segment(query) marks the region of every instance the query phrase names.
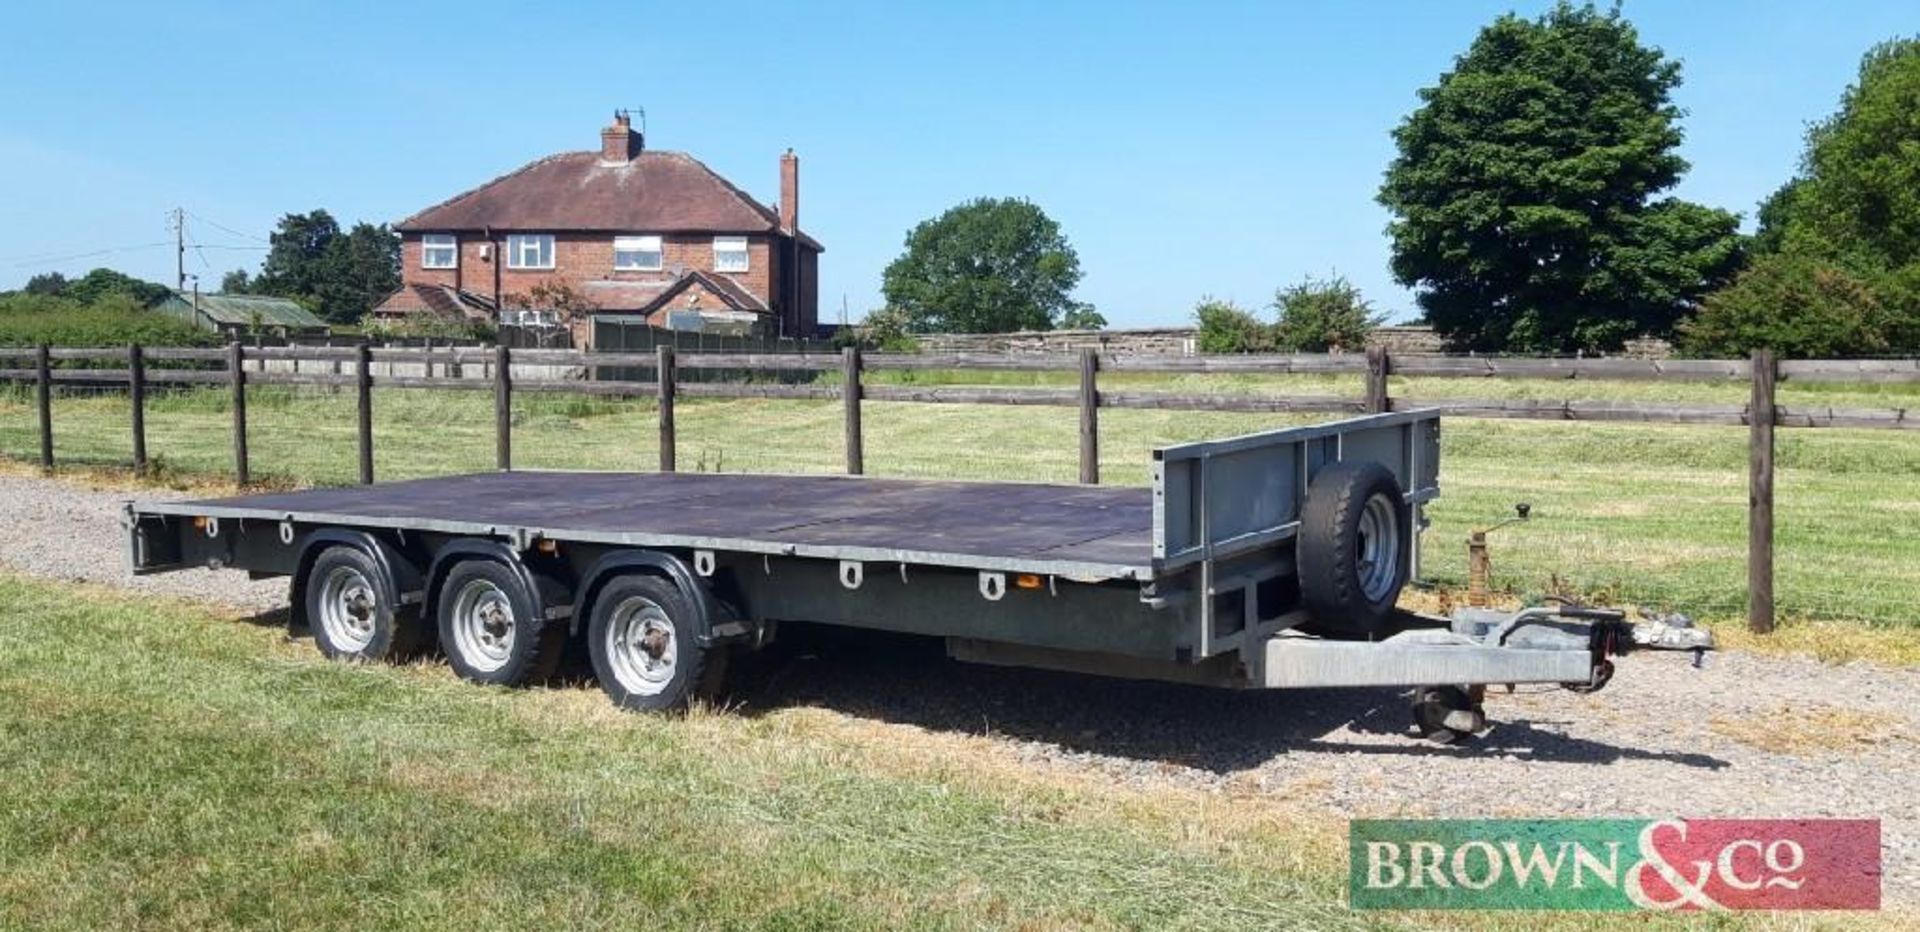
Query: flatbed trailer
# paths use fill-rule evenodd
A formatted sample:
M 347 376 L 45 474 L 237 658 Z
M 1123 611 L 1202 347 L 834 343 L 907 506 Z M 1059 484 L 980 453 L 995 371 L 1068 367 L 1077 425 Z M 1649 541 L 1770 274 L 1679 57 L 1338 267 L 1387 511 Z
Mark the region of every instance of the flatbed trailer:
M 1477 715 L 1479 684 L 1549 682 L 1591 687 L 1610 673 L 1607 656 L 1624 643 L 1618 615 L 1546 610 L 1505 618 L 1428 619 L 1396 610 L 1399 591 L 1416 569 L 1423 506 L 1438 495 L 1439 415 L 1415 410 L 1155 449 L 1150 488 L 818 476 L 511 471 L 195 501 L 128 503 L 126 517 L 134 573 L 208 566 L 291 578 L 294 622 L 307 626 L 328 656 L 373 661 L 438 647 L 461 676 L 484 683 L 522 684 L 545 676 L 568 638 L 585 638 L 603 689 L 623 708 L 670 709 L 715 688 L 729 653 L 770 643 L 782 621 L 824 623 L 941 636 L 958 659 L 1231 687 L 1424 686 L 1425 724 Z

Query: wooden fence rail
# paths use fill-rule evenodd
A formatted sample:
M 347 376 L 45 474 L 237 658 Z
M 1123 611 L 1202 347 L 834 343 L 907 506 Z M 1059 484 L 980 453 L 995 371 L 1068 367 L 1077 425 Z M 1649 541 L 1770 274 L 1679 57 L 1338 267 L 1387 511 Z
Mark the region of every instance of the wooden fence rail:
M 1075 407 L 1079 414 L 1079 480 L 1098 483 L 1100 408 L 1354 414 L 1433 407 L 1451 416 L 1747 426 L 1750 434 L 1749 625 L 1756 631 L 1772 630 L 1774 428 L 1920 429 L 1920 409 L 1778 405 L 1776 384 L 1836 382 L 1920 384 L 1920 360 L 1777 360 L 1763 351 L 1743 360 L 1562 359 L 1393 355 L 1378 347 L 1364 354 L 1285 354 L 1230 356 L 1105 355 L 1089 348 L 1076 355 L 909 354 L 716 352 L 679 354 L 663 343 L 649 353 L 470 347 L 375 348 L 366 345 L 255 347 L 234 343 L 224 348 L 0 348 L 0 381 L 34 382 L 41 466 L 55 466 L 52 399 L 56 384 L 126 386 L 131 400 L 132 467 L 143 474 L 148 467 L 145 409 L 147 388 L 153 384 L 229 385 L 235 479 L 249 484 L 247 388 L 260 385 L 351 387 L 356 394 L 359 481 L 374 482 L 373 389 L 491 390 L 495 397 L 496 463 L 501 470 L 512 469 L 512 397 L 516 391 L 656 398 L 661 471 L 676 469 L 674 405 L 677 397 L 839 400 L 843 405 L 846 472 L 865 472 L 861 408 L 866 401 Z M 1658 403 L 1597 400 L 1423 399 L 1390 395 L 1392 377 L 1750 382 L 1749 403 Z M 1303 374 L 1362 376 L 1361 396 L 1102 390 L 1100 372 Z M 877 384 L 863 379 L 866 372 L 939 370 L 1078 373 L 1075 387 Z M 682 369 L 754 373 L 837 373 L 833 381 L 679 381 Z M 521 378 L 514 367 L 578 367 L 583 378 Z M 599 380 L 593 376 L 612 369 L 650 374 L 651 380 Z M 419 365 L 420 375 L 376 375 L 375 365 Z M 323 372 L 298 371 L 302 362 L 322 363 Z M 269 362 L 292 362 L 293 372 L 268 366 Z

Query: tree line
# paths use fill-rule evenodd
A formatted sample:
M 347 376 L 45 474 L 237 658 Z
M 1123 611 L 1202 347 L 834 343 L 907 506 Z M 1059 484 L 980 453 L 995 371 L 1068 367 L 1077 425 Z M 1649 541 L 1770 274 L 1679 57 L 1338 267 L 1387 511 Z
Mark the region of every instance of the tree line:
M 1455 350 L 1544 353 L 1607 352 L 1639 337 L 1667 338 L 1692 355 L 1736 355 L 1761 346 L 1799 357 L 1920 353 L 1920 39 L 1898 39 L 1870 49 L 1834 113 L 1808 129 L 1798 171 L 1758 207 L 1756 233 L 1742 234 L 1739 214 L 1671 195 L 1690 167 L 1681 155 L 1680 62 L 1645 44 L 1620 9 L 1563 2 L 1539 17 L 1504 15 L 1485 27 L 1392 132 L 1397 151 L 1376 197 L 1389 211 L 1390 268 L 1396 281 L 1415 290 L 1420 316 Z M 1106 318 L 1072 293 L 1083 278 L 1079 258 L 1058 223 L 1026 198 L 978 198 L 909 229 L 902 252 L 882 273 L 883 306 L 843 340 L 893 348 L 909 346 L 915 333 L 1101 328 Z M 227 272 L 220 291 L 290 297 L 334 324 L 355 324 L 400 284 L 400 238 L 387 226 L 359 223 L 346 230 L 324 209 L 281 217 L 260 270 Z M 1267 320 L 1228 302 L 1205 298 L 1195 310 L 1203 350 L 1224 351 L 1357 347 L 1381 317 L 1350 283 L 1337 276 L 1305 280 L 1277 291 Z M 104 293 L 141 295 L 107 269 L 70 282 L 56 273 L 35 277 L 23 291 L 88 303 Z
M 401 240 L 387 225 L 361 222 L 344 231 L 332 215 L 322 208 L 305 213 L 284 214 L 269 238 L 270 248 L 257 273 L 237 269 L 223 275 L 219 291 L 229 294 L 257 294 L 293 299 L 329 323 L 355 326 L 383 299 L 399 288 L 401 283 Z
M 1620 9 L 1561 3 L 1536 19 L 1507 14 L 1485 27 L 1391 134 L 1397 147 L 1376 199 L 1390 211 L 1390 268 L 1397 282 L 1414 289 L 1421 316 L 1454 350 L 1542 353 L 1607 352 L 1639 337 L 1665 337 L 1695 355 L 1735 355 L 1760 347 L 1802 357 L 1920 352 L 1920 39 L 1892 40 L 1869 51 L 1835 113 L 1808 129 L 1799 172 L 1758 208 L 1756 234 L 1742 235 L 1738 213 L 1670 195 L 1690 167 L 1680 155 L 1682 113 L 1671 96 L 1682 80 L 1680 62 L 1645 44 Z M 1070 294 L 1080 279 L 1079 260 L 1056 224 L 1029 201 L 984 199 L 956 207 L 908 232 L 904 253 L 885 272 L 886 309 L 870 314 L 867 330 L 883 342 L 921 331 L 989 332 L 1105 323 Z M 1350 284 L 1337 277 L 1282 288 L 1270 307 L 1271 323 L 1228 302 L 1205 298 L 1195 310 L 1202 349 L 1227 352 L 1350 346 L 1378 319 Z
M 1392 270 L 1398 282 L 1415 288 L 1426 319 L 1454 347 L 1473 350 L 1551 352 L 1615 349 L 1640 334 L 1673 338 L 1686 353 L 1733 355 L 1764 346 L 1799 357 L 1914 352 L 1920 343 L 1920 40 L 1894 40 L 1869 51 L 1835 113 L 1808 129 L 1800 172 L 1760 206 L 1756 235 L 1740 235 L 1737 214 L 1666 195 L 1690 167 L 1678 154 L 1681 112 L 1671 99 L 1681 80 L 1681 63 L 1644 44 L 1620 10 L 1561 4 L 1537 19 L 1506 15 L 1485 28 L 1394 132 L 1399 155 L 1389 167 L 1378 200 L 1391 211 Z

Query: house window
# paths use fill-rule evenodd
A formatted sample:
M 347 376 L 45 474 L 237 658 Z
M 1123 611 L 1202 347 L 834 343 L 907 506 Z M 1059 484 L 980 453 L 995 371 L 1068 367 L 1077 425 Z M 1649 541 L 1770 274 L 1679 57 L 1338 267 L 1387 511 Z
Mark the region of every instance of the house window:
M 742 236 L 720 236 L 714 238 L 714 269 L 718 272 L 743 273 L 749 271 L 749 264 L 747 246 L 747 238 Z
M 614 269 L 629 271 L 660 271 L 664 265 L 662 238 L 658 236 L 621 236 L 614 239 Z
M 457 238 L 450 234 L 424 234 L 422 238 L 420 265 L 422 269 L 455 269 L 458 263 Z
M 507 267 L 511 269 L 554 269 L 554 237 L 549 234 L 515 234 L 509 236 L 507 242 Z
M 557 312 L 550 310 L 523 309 L 525 310 L 503 310 L 500 315 L 500 323 L 504 325 L 526 327 L 559 327 L 559 318 Z

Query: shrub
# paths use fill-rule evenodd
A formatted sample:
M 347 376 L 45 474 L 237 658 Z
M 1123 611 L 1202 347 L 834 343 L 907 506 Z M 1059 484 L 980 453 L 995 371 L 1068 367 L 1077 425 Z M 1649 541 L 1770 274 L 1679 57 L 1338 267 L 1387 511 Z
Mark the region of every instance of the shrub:
M 1071 330 L 1105 330 L 1108 326 L 1108 320 L 1090 303 L 1078 303 L 1064 313 L 1058 323 L 1058 329 Z
M 378 318 L 368 314 L 362 321 L 358 332 L 376 340 L 426 338 L 451 341 L 470 340 L 490 341 L 497 338 L 498 330 L 491 321 L 450 319 L 430 312 L 421 312 L 397 318 Z
M 1325 280 L 1309 278 L 1298 284 L 1276 291 L 1273 307 L 1278 317 L 1274 340 L 1279 349 L 1291 352 L 1317 352 L 1364 349 L 1368 334 L 1384 320 L 1344 277 L 1337 276 Z
M 1198 324 L 1197 343 L 1199 351 L 1205 353 L 1247 353 L 1271 351 L 1275 346 L 1272 329 L 1260 321 L 1252 314 L 1232 302 L 1208 297 L 1201 299 L 1194 312 Z
M 1893 281 L 1851 270 L 1828 260 L 1784 252 L 1761 257 L 1728 286 L 1708 296 L 1697 314 L 1680 326 L 1680 347 L 1686 353 L 1704 356 L 1744 355 L 1757 348 L 1768 348 L 1786 357 L 1813 358 L 1883 354 L 1910 347 L 1912 324 L 1889 307 L 1887 292 L 1897 289 Z
M 122 346 L 133 343 L 157 346 L 213 346 L 220 342 L 216 334 L 198 329 L 182 320 L 147 310 L 126 294 L 109 293 L 90 304 L 63 297 L 16 293 L 0 296 L 0 345 L 27 346 L 43 344 L 73 347 L 99 347 Z
M 867 351 L 906 353 L 919 352 L 919 343 L 907 330 L 909 319 L 905 312 L 890 308 L 871 310 L 860 324 L 840 328 L 835 332 L 832 342 L 837 349 L 852 346 Z

